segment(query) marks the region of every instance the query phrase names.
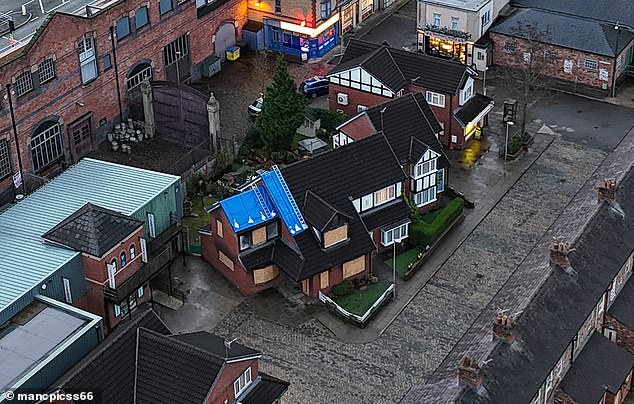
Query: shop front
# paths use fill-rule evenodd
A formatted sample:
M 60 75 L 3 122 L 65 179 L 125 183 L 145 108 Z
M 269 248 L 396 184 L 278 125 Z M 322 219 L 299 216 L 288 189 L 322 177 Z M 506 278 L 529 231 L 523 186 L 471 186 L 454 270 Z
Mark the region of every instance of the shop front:
M 268 49 L 282 52 L 291 55 L 296 56 L 303 61 L 308 59 L 321 57 L 336 46 L 339 37 L 338 33 L 339 27 L 339 13 L 336 13 L 316 28 L 307 27 L 301 24 L 297 24 L 274 20 L 265 20 L 267 44 Z
M 426 27 L 426 29 L 418 31 L 418 40 L 419 48 L 427 54 L 444 58 L 458 60 L 463 63 L 471 64 L 473 55 L 473 43 L 468 40 L 470 35 L 464 32 L 445 29 L 442 27 Z M 446 32 L 439 32 L 441 30 Z

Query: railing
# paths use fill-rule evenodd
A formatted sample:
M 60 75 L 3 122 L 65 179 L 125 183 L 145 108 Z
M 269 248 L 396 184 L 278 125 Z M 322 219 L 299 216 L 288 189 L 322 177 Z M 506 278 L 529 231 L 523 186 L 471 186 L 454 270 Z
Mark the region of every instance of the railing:
M 319 300 L 326 304 L 328 306 L 334 309 L 335 313 L 344 318 L 353 322 L 363 328 L 369 321 L 383 304 L 392 296 L 392 292 L 394 288 L 394 284 L 391 284 L 369 309 L 361 316 L 351 313 L 344 309 L 328 296 L 319 291 Z
M 133 274 L 127 279 L 119 284 L 116 288 L 110 288 L 108 285 L 104 286 L 104 296 L 106 300 L 115 303 L 119 303 L 124 300 L 133 293 L 140 287 L 146 283 L 154 277 L 171 262 L 171 248 L 168 246 L 161 245 L 151 240 L 148 244 L 148 262 L 141 267 L 138 271 Z
M 153 242 L 160 244 L 167 244 L 179 233 L 183 231 L 183 228 L 181 224 L 177 222 L 174 222 L 154 238 Z
M 470 33 L 458 30 L 454 30 L 448 27 L 444 26 L 438 26 L 431 24 L 426 24 L 423 31 L 436 34 L 443 39 L 451 40 L 452 39 L 459 39 L 465 41 L 470 39 L 471 35 Z

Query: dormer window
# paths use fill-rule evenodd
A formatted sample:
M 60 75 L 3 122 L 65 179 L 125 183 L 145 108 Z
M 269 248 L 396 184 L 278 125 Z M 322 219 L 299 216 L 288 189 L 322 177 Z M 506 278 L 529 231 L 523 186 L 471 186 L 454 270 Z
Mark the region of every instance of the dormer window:
M 251 247 L 251 234 L 250 232 L 239 236 L 239 245 L 240 251 L 243 251 Z
M 240 395 L 252 381 L 251 368 L 252 367 L 248 367 L 234 382 L 234 395 L 237 400 Z
M 344 241 L 348 240 L 348 227 L 347 223 L 343 224 L 343 225 L 328 231 L 324 232 L 323 241 L 324 248 L 327 248 Z

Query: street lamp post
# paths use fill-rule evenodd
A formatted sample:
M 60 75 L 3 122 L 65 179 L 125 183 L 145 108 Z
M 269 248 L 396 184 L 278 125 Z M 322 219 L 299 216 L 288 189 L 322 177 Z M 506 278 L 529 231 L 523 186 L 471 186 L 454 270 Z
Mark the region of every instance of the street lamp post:
M 393 292 L 392 294 L 393 298 L 396 298 L 396 246 L 397 242 L 396 239 L 393 239 Z
M 511 121 L 507 121 L 506 124 L 505 146 L 504 161 L 504 175 L 508 174 L 507 173 L 506 166 L 508 150 L 509 132 L 509 128 L 515 124 Z
M 486 66 L 484 67 L 483 80 L 483 95 L 487 96 L 486 81 L 486 73 L 489 68 Z
M 614 61 L 614 65 L 612 79 L 612 98 L 615 98 L 616 81 L 617 69 L 617 62 L 619 55 L 618 56 L 619 51 L 618 46 L 620 29 L 619 25 L 619 21 L 617 21 L 615 26 L 614 28 L 616 31 L 615 57 Z
M 179 103 L 180 117 L 181 129 L 185 129 L 183 127 L 184 119 L 183 115 L 182 98 L 182 94 L 180 84 L 180 72 L 179 67 L 181 52 L 179 51 L 175 51 L 177 57 L 176 59 L 177 81 L 177 85 L 179 96 Z

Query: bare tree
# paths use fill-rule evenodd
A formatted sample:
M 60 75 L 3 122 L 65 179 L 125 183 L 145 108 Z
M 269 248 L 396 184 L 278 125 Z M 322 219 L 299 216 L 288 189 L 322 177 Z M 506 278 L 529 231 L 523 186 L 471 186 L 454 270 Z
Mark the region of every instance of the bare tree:
M 512 66 L 504 70 L 503 76 L 512 95 L 518 102 L 519 109 L 518 114 L 519 133 L 523 136 L 526 130 L 529 108 L 540 99 L 544 100 L 547 96 L 543 89 L 548 86 L 547 70 L 557 59 L 556 51 L 549 44 L 551 36 L 548 29 L 544 29 L 535 23 L 520 22 L 512 30 L 512 37 L 518 38 L 513 42 L 508 42 L 504 45 L 508 51 L 512 51 Z

